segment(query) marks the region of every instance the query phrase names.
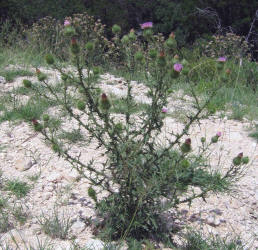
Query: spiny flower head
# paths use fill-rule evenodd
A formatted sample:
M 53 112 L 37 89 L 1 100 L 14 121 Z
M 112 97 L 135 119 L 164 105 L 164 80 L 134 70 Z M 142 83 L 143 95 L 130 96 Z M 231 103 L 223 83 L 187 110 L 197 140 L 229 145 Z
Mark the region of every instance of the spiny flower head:
M 219 57 L 217 61 L 220 62 L 224 63 L 225 62 L 227 61 L 226 57 Z
M 141 29 L 152 28 L 153 27 L 153 23 L 151 22 L 146 22 L 142 24 L 140 24 L 141 28 Z
M 64 26 L 70 26 L 71 25 L 70 21 L 66 19 L 64 22 Z
M 36 74 L 40 74 L 41 72 L 37 67 L 36 70 Z
M 223 132 L 218 131 L 216 134 L 216 136 L 221 137 L 222 133 Z
M 175 63 L 173 67 L 176 72 L 181 72 L 183 68 L 182 64 L 178 63 L 176 63 L 176 65 Z
M 174 32 L 170 32 L 172 33 L 169 35 L 170 38 L 175 39 L 175 35 Z
M 239 153 L 237 157 L 242 158 L 243 156 L 243 152 Z
M 189 138 L 187 138 L 184 143 L 183 143 L 181 147 L 181 151 L 184 153 L 187 153 L 191 151 L 191 139 Z
M 168 112 L 168 108 L 164 107 L 163 107 L 161 111 L 163 113 L 167 113 Z
M 39 124 L 37 120 L 37 119 L 34 118 L 30 121 L 34 124 L 32 125 L 38 125 Z
M 107 99 L 107 95 L 104 93 L 102 93 L 101 97 L 102 101 L 108 100 Z
M 77 43 L 76 37 L 75 39 L 74 36 L 71 40 L 71 44 L 74 45 L 78 44 Z
M 185 140 L 185 144 L 190 145 L 191 145 L 191 140 L 192 139 L 188 138 Z

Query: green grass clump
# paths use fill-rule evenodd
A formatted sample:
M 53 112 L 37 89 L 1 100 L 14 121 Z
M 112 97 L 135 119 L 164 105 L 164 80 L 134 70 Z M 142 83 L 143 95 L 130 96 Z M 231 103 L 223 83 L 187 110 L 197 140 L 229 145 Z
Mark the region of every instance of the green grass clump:
M 125 114 L 127 111 L 127 101 L 126 99 L 122 97 L 120 98 L 114 95 L 112 95 L 111 98 L 112 102 L 111 113 Z M 132 101 L 130 108 L 130 112 L 135 113 L 137 113 L 141 111 L 146 110 L 146 108 L 150 105 L 142 103 L 137 103 L 134 101 Z
M 249 134 L 249 138 L 250 137 L 254 138 L 258 143 L 258 125 L 256 125 L 255 130 Z
M 31 188 L 26 182 L 19 181 L 18 179 L 14 180 L 8 180 L 5 185 L 5 188 L 3 188 L 7 191 L 9 191 L 13 194 L 18 198 L 21 198 L 27 195 Z
M 2 116 L 0 118 L 0 122 L 7 121 L 14 121 L 18 120 L 25 121 L 30 121 L 33 119 L 39 119 L 43 112 L 44 113 L 50 107 L 55 105 L 54 103 L 47 100 L 45 100 L 41 98 L 37 98 L 31 97 L 28 102 L 24 105 L 19 105 L 19 104 L 15 107 L 8 108 L 8 104 L 11 105 L 11 103 L 6 103 L 2 109 L 4 112 Z
M 47 216 L 43 214 L 42 214 L 41 218 L 38 218 L 38 224 L 39 222 L 41 228 L 45 234 L 49 235 L 50 237 L 55 238 L 63 239 L 63 240 L 68 238 L 68 236 L 70 229 L 72 225 L 70 217 L 65 216 L 64 214 L 62 215 L 61 216 L 57 209 L 56 208 L 52 214 Z
M 203 234 L 199 232 L 195 232 L 191 231 L 186 236 L 186 244 L 184 248 L 183 246 L 183 249 L 188 250 L 234 250 L 240 250 L 244 249 L 244 248 L 240 239 L 238 238 L 233 239 L 229 240 L 226 238 L 221 238 L 218 236 L 210 235 L 210 237 L 209 238 L 205 238 Z
M 30 71 L 22 69 L 16 69 L 14 70 L 8 70 L 0 71 L 0 75 L 4 77 L 5 77 L 6 81 L 9 82 L 13 82 L 15 78 L 23 76 L 33 76 L 33 73 Z
M 1 212 L 0 215 L 0 233 L 4 233 L 10 230 L 13 226 L 10 221 L 7 213 L 5 212 Z

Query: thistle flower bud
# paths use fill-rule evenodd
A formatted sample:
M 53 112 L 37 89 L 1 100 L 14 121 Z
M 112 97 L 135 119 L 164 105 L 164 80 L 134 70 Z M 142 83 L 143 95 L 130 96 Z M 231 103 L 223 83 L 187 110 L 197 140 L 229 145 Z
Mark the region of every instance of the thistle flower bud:
M 121 27 L 119 25 L 115 24 L 114 26 L 113 24 L 112 31 L 114 34 L 119 34 L 121 31 Z
M 45 59 L 47 64 L 51 65 L 54 64 L 54 57 L 50 54 L 46 54 Z
M 77 103 L 77 108 L 82 111 L 85 109 L 86 105 L 83 101 L 79 100 Z
M 65 26 L 64 33 L 65 36 L 70 37 L 74 36 L 76 33 L 75 29 L 71 26 L 69 25 L 70 26 Z
M 94 75 L 99 75 L 100 71 L 100 68 L 98 67 L 93 67 L 93 71 Z
M 68 75 L 63 73 L 61 74 L 61 78 L 64 82 L 65 81 L 68 79 Z
M 136 40 L 136 36 L 134 31 L 132 28 L 130 32 L 128 35 L 129 40 L 131 41 L 135 41 Z
M 236 156 L 238 157 L 233 158 L 233 164 L 236 166 L 238 166 L 242 163 L 243 153 L 240 153 Z
M 179 60 L 179 55 L 177 53 L 173 58 L 173 59 L 178 60 Z
M 43 73 L 37 68 L 36 67 L 36 71 L 37 77 L 39 81 L 43 81 L 47 79 L 47 76 Z
M 143 36 L 147 39 L 151 38 L 153 34 L 152 30 L 148 28 L 149 29 L 144 29 L 143 34 Z
M 175 35 L 174 32 L 170 32 L 172 33 L 168 36 L 172 39 L 175 39 Z
M 121 40 L 124 45 L 128 44 L 129 43 L 129 39 L 128 35 L 124 35 L 122 39 Z
M 85 46 L 86 50 L 91 51 L 95 50 L 94 49 L 94 44 L 91 42 L 87 42 Z
M 149 52 L 149 54 L 150 58 L 155 59 L 157 56 L 157 51 L 155 49 L 151 49 Z
M 143 56 L 142 52 L 139 51 L 135 53 L 135 57 L 134 55 L 136 61 L 141 62 L 143 60 Z
M 247 157 L 243 157 L 242 160 L 243 165 L 244 164 L 248 164 L 249 162 L 249 157 L 245 156 Z
M 177 47 L 177 43 L 175 39 L 173 39 L 170 37 L 166 40 L 165 45 L 166 47 L 170 49 L 173 49 Z
M 181 164 L 183 168 L 188 168 L 190 166 L 190 162 L 186 159 L 182 160 Z
M 217 142 L 219 138 L 220 136 L 221 138 L 222 133 L 219 131 L 218 131 L 215 136 L 212 137 L 211 140 L 212 143 L 217 143 Z
M 29 80 L 25 79 L 23 80 L 23 84 L 26 88 L 30 88 L 32 86 L 32 82 Z
M 226 69 L 225 73 L 228 75 L 232 74 L 231 73 L 231 70 L 230 69 Z
M 181 151 L 184 153 L 187 153 L 191 151 L 191 139 L 189 138 L 187 139 L 186 139 L 184 143 L 183 143 L 181 147 Z
M 84 93 L 84 89 L 81 85 L 78 89 L 79 93 L 82 93 L 80 94 Z
M 36 119 L 32 119 L 32 123 L 35 131 L 40 132 L 43 128 L 43 127 Z
M 237 157 L 242 158 L 243 158 L 243 152 L 239 153 Z
M 157 64 L 161 67 L 165 67 L 166 65 L 166 61 L 165 54 L 162 50 L 162 53 L 161 51 L 158 57 Z
M 96 202 L 97 202 L 96 191 L 91 187 L 89 187 L 88 190 L 88 194 L 90 198 L 91 198 Z
M 184 66 L 182 70 L 182 74 L 184 75 L 188 75 L 190 71 L 190 68 L 188 66 Z
M 204 143 L 205 143 L 206 139 L 205 137 L 201 137 L 201 142 Z
M 217 143 L 218 142 L 218 138 L 220 138 L 216 135 L 212 137 L 211 140 L 212 143 Z
M 60 149 L 58 145 L 59 144 L 54 143 L 52 146 L 52 150 L 57 153 L 58 151 L 59 153 Z
M 182 65 L 185 66 L 189 64 L 187 60 L 185 59 L 184 58 L 181 62 Z
M 45 120 L 45 122 L 49 121 L 50 118 L 48 114 L 43 114 L 42 118 L 44 122 Z
M 76 39 L 74 38 L 72 38 L 71 43 L 71 52 L 75 55 L 77 55 L 80 51 L 80 49 Z
M 115 123 L 114 131 L 117 131 L 115 132 L 120 133 L 123 129 L 124 127 L 122 123 L 120 122 L 116 124 Z
M 100 103 L 100 108 L 104 111 L 108 111 L 110 109 L 111 105 L 111 104 L 106 94 L 104 92 L 101 96 Z

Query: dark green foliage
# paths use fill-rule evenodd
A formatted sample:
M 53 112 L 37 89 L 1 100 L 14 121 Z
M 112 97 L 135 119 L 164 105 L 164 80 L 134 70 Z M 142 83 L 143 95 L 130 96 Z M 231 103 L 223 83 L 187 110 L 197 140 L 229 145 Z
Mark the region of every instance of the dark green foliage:
M 46 16 L 51 16 L 57 19 L 62 20 L 66 17 L 76 13 L 82 13 L 86 11 L 90 14 L 99 18 L 110 28 L 115 22 L 123 28 L 121 29 L 127 31 L 131 28 L 140 29 L 139 23 L 147 21 L 154 21 L 154 30 L 168 35 L 171 31 L 175 31 L 177 42 L 181 45 L 193 41 L 201 35 L 211 33 L 217 31 L 216 23 L 219 22 L 214 15 L 208 15 L 206 16 L 198 15 L 197 8 L 203 9 L 208 8 L 216 10 L 221 21 L 222 27 L 226 27 L 231 26 L 237 34 L 246 35 L 257 8 L 257 2 L 254 0 L 247 0 L 241 1 L 237 4 L 232 0 L 215 1 L 207 0 L 203 1 L 199 0 L 188 0 L 174 1 L 164 0 L 154 1 L 144 0 L 140 1 L 136 0 L 122 1 L 98 0 L 99 1 L 87 0 L 59 0 L 55 1 L 49 0 L 42 1 L 38 0 L 33 1 L 25 0 L 7 0 L 0 3 L 1 16 L 13 19 L 17 18 L 22 20 L 23 23 L 30 24 Z
M 54 1 L 50 0 L 46 0 L 42 1 L 38 0 L 33 1 L 27 0 L 8 0 L 6 1 L 2 1 L 0 7 L 2 12 L 2 4 L 5 9 L 5 14 L 10 18 L 16 18 L 21 19 L 24 23 L 31 24 L 37 20 L 46 16 L 50 16 L 54 17 L 58 19 L 62 19 L 66 17 L 75 13 L 80 13 L 86 10 L 82 0 L 58 0 Z

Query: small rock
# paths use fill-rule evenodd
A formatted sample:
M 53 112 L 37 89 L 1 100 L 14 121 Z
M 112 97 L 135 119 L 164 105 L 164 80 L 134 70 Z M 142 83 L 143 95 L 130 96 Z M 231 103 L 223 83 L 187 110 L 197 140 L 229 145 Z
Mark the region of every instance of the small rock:
M 104 245 L 105 245 L 103 241 L 94 239 L 90 239 L 90 240 L 86 242 L 85 247 L 85 248 L 90 250 L 94 250 L 98 249 L 99 250 L 104 249 Z
M 75 170 L 74 169 L 71 171 L 66 175 L 64 177 L 67 181 L 71 182 L 75 182 L 80 177 L 79 173 Z
M 32 166 L 36 164 L 36 162 L 34 161 L 29 161 L 24 167 L 23 171 L 29 170 Z
M 82 232 L 82 230 L 83 232 L 86 226 L 85 223 L 84 223 L 80 221 L 76 221 L 72 226 L 71 228 L 72 232 L 76 235 Z
M 63 176 L 58 173 L 52 173 L 47 179 L 47 181 L 55 183 L 60 182 L 63 178 Z
M 222 215 L 222 211 L 219 209 L 214 209 L 209 212 L 212 212 L 218 215 Z
M 220 225 L 220 220 L 217 218 L 213 216 L 209 216 L 206 220 L 206 223 L 210 225 L 211 226 L 215 227 Z
M 0 76 L 0 84 L 5 84 L 6 83 L 6 79 L 4 77 Z
M 43 200 L 49 200 L 52 195 L 52 193 L 48 192 L 47 192 L 43 194 L 42 197 Z

